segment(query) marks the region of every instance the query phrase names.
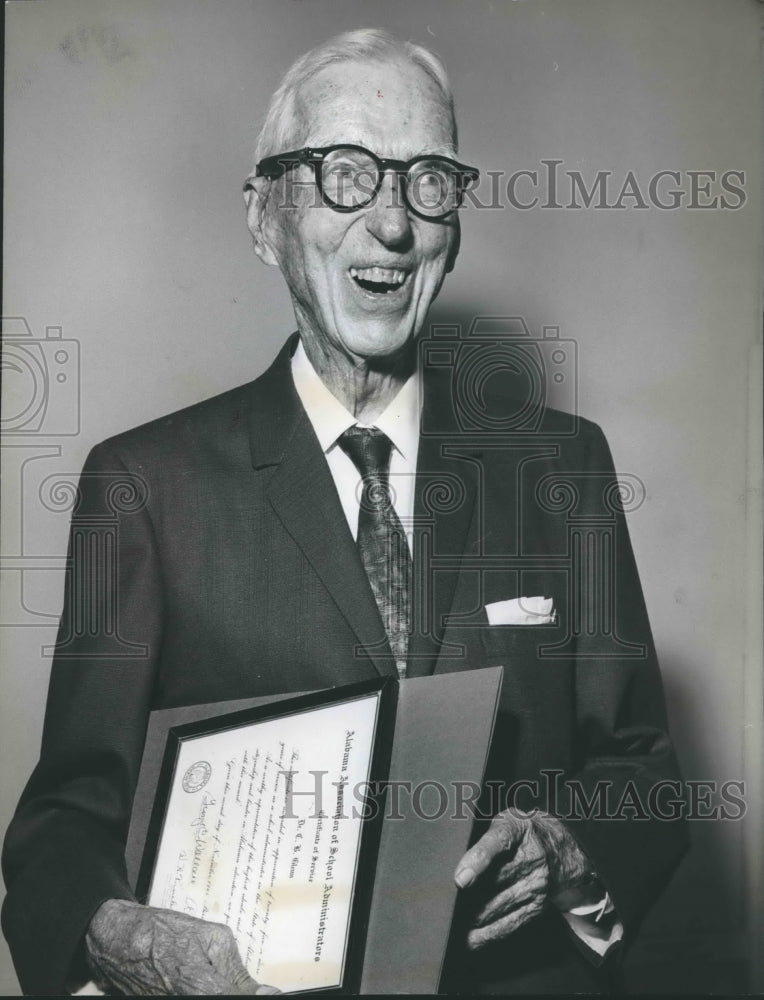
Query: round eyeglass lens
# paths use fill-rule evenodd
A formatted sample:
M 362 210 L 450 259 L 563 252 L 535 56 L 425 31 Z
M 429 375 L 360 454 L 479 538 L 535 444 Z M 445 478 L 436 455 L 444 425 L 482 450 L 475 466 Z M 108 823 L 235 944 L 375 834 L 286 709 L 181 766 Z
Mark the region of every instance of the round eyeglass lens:
M 423 214 L 436 216 L 446 214 L 458 207 L 459 192 L 457 171 L 438 160 L 418 161 L 409 171 L 407 181 L 409 199 L 415 208 Z
M 342 207 L 361 207 L 373 198 L 378 183 L 378 168 L 373 159 L 366 154 L 357 150 L 347 149 L 339 149 L 327 154 L 322 163 L 321 172 L 323 194 L 328 200 Z

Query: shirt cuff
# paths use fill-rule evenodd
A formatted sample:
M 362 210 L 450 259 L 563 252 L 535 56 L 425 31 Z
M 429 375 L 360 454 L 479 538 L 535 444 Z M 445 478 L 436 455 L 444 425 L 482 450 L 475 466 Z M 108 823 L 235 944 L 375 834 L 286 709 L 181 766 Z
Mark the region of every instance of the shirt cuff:
M 608 893 L 605 893 L 602 899 L 594 903 L 577 906 L 562 912 L 562 915 L 577 938 L 602 959 L 614 945 L 623 938 L 624 929 L 622 924 L 618 919 Z

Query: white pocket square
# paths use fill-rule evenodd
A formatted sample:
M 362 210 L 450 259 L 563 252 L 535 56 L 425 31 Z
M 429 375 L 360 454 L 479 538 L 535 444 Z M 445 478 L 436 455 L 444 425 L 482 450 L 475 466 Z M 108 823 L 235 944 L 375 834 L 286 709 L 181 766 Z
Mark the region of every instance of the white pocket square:
M 556 619 L 556 613 L 553 608 L 553 599 L 539 596 L 517 598 L 486 604 L 485 609 L 490 625 L 545 625 L 554 624 Z

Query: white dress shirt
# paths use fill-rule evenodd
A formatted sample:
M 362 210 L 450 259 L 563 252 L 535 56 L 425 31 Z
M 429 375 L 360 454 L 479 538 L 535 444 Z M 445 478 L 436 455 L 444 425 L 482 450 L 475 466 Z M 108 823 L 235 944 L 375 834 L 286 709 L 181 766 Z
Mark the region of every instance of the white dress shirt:
M 360 476 L 354 463 L 338 444 L 338 439 L 345 430 L 356 424 L 363 426 L 325 386 L 299 342 L 292 359 L 292 374 L 296 390 L 325 455 L 353 538 L 357 537 L 360 489 Z M 421 405 L 420 377 L 415 373 L 407 381 L 385 410 L 374 422 L 374 426 L 383 431 L 392 442 L 389 474 L 393 505 L 404 529 L 412 553 L 414 500 L 414 488 L 418 448 Z M 608 893 L 594 905 L 576 907 L 562 914 L 579 939 L 601 957 L 623 936 L 623 926 L 617 919 Z
M 360 496 L 360 475 L 354 463 L 338 444 L 338 439 L 345 430 L 357 424 L 363 426 L 326 387 L 312 365 L 300 341 L 292 359 L 292 375 L 297 392 L 325 455 L 353 538 L 357 537 Z M 418 450 L 421 401 L 418 375 L 414 374 L 406 382 L 382 414 L 372 424 L 385 433 L 392 443 L 389 476 L 393 506 L 405 531 L 411 551 L 414 507 L 414 488 Z

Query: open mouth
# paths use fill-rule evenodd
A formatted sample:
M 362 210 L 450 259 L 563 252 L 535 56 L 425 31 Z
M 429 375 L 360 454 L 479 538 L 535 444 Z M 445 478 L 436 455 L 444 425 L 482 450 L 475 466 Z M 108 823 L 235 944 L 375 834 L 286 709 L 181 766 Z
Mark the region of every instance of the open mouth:
M 375 267 L 361 268 L 350 267 L 349 273 L 354 282 L 362 289 L 367 292 L 383 295 L 397 291 L 404 285 L 408 276 L 406 272 L 399 269 Z

